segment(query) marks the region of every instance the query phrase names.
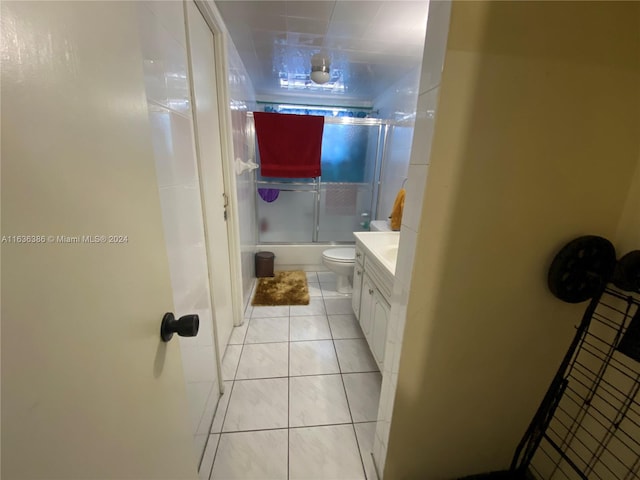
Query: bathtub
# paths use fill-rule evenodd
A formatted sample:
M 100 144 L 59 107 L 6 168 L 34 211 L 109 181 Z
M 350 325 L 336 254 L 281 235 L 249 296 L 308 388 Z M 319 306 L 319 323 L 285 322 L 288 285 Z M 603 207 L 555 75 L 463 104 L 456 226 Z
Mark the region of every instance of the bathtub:
M 350 246 L 355 244 L 342 244 L 338 245 L 324 244 L 263 244 L 257 246 L 257 251 L 269 251 L 275 253 L 275 270 L 293 270 L 316 271 L 329 271 L 322 263 L 322 252 L 327 249 L 342 246 Z

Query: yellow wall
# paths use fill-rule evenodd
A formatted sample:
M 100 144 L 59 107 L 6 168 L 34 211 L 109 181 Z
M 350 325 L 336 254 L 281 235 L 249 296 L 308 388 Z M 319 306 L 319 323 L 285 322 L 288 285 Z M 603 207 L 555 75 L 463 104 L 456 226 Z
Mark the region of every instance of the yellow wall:
M 639 237 L 637 228 L 626 224 L 638 219 L 640 130 L 640 3 L 536 2 L 460 2 L 454 2 L 428 179 L 424 199 L 384 479 L 442 479 L 506 468 L 570 341 L 585 304 L 568 305 L 552 297 L 546 286 L 546 271 L 555 252 L 567 241 L 582 234 L 598 234 L 625 245 L 624 254 Z

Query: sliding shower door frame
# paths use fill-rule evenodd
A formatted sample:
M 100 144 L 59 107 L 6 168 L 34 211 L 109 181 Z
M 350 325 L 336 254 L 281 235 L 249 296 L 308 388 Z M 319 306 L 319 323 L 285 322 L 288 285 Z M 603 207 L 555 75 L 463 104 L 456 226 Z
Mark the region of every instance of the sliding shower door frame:
M 255 192 L 255 224 L 260 225 L 259 204 L 259 196 L 257 190 L 261 188 L 272 188 L 277 185 L 286 185 L 287 188 L 277 188 L 281 191 L 299 193 L 307 192 L 315 194 L 314 205 L 314 223 L 310 242 L 269 242 L 259 239 L 260 233 L 258 231 L 258 243 L 262 245 L 302 245 L 306 244 L 313 245 L 325 244 L 330 245 L 350 245 L 355 241 L 319 241 L 320 216 L 321 204 L 321 187 L 347 185 L 352 186 L 356 185 L 371 186 L 372 191 L 369 209 L 369 221 L 375 218 L 377 214 L 381 173 L 384 167 L 385 143 L 390 122 L 381 119 L 340 117 L 325 117 L 325 123 L 343 125 L 377 126 L 377 133 L 374 172 L 374 180 L 370 183 L 336 182 L 322 182 L 321 176 L 313 177 L 311 182 L 274 182 L 263 180 L 258 180 L 258 172 L 254 170 Z M 253 123 L 252 111 L 247 113 L 247 121 Z M 257 137 L 254 138 L 254 151 L 257 152 Z M 311 188 L 295 188 L 297 187 L 313 187 Z M 253 128 L 254 135 L 255 136 L 255 128 Z

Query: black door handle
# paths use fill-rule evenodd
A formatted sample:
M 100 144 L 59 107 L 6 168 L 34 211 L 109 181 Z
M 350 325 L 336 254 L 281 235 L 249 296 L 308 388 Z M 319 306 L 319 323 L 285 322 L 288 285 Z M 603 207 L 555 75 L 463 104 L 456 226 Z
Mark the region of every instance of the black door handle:
M 161 325 L 161 332 L 160 332 L 162 341 L 167 342 L 172 338 L 174 333 L 176 333 L 180 336 L 185 337 L 193 337 L 197 335 L 199 328 L 199 316 L 196 314 L 185 315 L 176 320 L 172 312 L 167 312 L 163 317 Z

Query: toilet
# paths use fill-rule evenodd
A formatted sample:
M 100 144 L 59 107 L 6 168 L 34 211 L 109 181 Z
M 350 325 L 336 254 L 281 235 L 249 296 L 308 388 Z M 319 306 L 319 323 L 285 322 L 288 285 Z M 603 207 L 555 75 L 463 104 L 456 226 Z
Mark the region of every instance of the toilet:
M 334 248 L 323 251 L 322 256 L 322 260 L 324 265 L 338 276 L 337 283 L 337 292 L 345 294 L 352 293 L 352 287 L 350 279 L 353 275 L 355 260 L 355 247 L 347 247 L 343 248 Z
M 392 231 L 390 225 L 389 220 L 375 220 L 370 222 L 370 231 L 381 231 L 388 232 Z

